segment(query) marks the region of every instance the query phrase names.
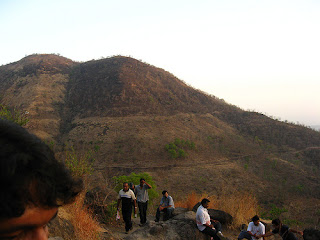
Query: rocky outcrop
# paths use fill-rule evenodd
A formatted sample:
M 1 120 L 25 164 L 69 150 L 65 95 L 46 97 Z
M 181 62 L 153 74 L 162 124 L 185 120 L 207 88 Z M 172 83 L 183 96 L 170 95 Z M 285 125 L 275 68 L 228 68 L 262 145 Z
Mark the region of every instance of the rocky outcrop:
M 176 213 L 177 215 L 167 221 L 163 222 L 162 221 L 158 222 L 151 221 L 143 227 L 137 230 L 131 234 L 124 238 L 127 240 L 143 240 L 147 239 L 152 240 L 180 240 L 184 239 L 195 240 L 206 240 L 210 238 L 203 234 L 197 229 L 195 221 L 196 214 L 192 211 L 188 211 L 181 209 L 177 209 Z
M 320 238 L 320 230 L 314 229 L 308 228 L 310 229 L 305 229 L 303 232 L 303 239 L 306 240 L 319 240 Z
M 224 225 L 228 225 L 232 223 L 233 219 L 233 218 L 230 214 L 220 210 L 210 209 L 208 209 L 208 212 L 211 218 L 212 218 L 219 221 L 220 223 Z M 200 206 L 200 202 L 193 207 L 192 211 L 196 212 L 199 206 Z

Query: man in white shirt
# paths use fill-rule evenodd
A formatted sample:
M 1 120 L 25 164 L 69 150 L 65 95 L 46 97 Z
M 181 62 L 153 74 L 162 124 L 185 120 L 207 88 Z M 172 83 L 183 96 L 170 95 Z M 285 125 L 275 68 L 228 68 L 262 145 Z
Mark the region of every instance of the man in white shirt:
M 243 238 L 250 240 L 264 240 L 264 237 L 260 237 L 260 238 L 257 236 L 264 235 L 265 233 L 265 228 L 264 224 L 261 223 L 259 218 L 256 214 L 252 219 L 252 222 L 249 223 L 248 227 L 246 232 L 241 232 L 239 236 L 238 235 L 238 240 L 245 239 Z
M 198 208 L 196 214 L 196 221 L 198 229 L 203 233 L 213 237 L 214 240 L 220 240 L 221 238 L 224 239 L 224 238 L 221 232 L 221 224 L 219 221 L 211 219 L 207 209 L 210 201 L 208 199 L 204 198 L 203 200 L 202 198 L 201 204 Z

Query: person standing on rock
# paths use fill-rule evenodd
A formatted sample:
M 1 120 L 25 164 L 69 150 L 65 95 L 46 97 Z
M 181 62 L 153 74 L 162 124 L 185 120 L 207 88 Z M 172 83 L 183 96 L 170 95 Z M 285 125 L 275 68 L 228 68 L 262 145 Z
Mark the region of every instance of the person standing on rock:
M 155 222 L 159 222 L 160 218 L 160 213 L 162 210 L 165 214 L 164 219 L 165 221 L 172 217 L 172 216 L 174 209 L 174 203 L 173 198 L 167 193 L 169 192 L 165 190 L 161 192 L 163 196 L 161 199 L 159 207 L 157 209 Z
M 215 240 L 220 240 L 221 238 L 224 239 L 224 237 L 221 232 L 221 224 L 219 221 L 211 219 L 209 214 L 208 211 L 209 202 L 211 202 L 207 199 L 206 198 L 202 199 L 201 204 L 198 208 L 196 214 L 196 223 L 199 230 L 200 231 L 205 234 L 210 236 Z
M 263 235 L 265 234 L 265 228 L 264 224 L 261 223 L 259 218 L 256 214 L 252 219 L 252 222 L 249 223 L 247 230 L 240 233 L 238 237 L 238 240 L 244 239 L 253 240 L 260 240 L 264 239 Z
M 149 199 L 148 192 L 147 190 L 152 188 L 152 186 L 146 182 L 144 178 L 141 178 L 140 180 L 140 184 L 135 187 L 135 191 L 138 204 L 140 218 L 140 222 L 139 226 L 142 226 L 146 224 L 147 218 L 147 211 L 148 201 Z
M 275 234 L 279 234 L 282 238 L 284 240 L 297 240 L 296 236 L 292 233 L 297 233 L 301 235 L 303 235 L 303 232 L 292 229 L 285 225 L 283 225 L 279 219 L 276 219 L 272 220 L 272 226 L 274 229 L 273 231 L 259 236 L 257 237 L 266 237 L 271 236 Z
M 132 223 L 131 219 L 132 209 L 132 199 L 134 203 L 134 207 L 137 208 L 136 205 L 136 199 L 135 195 L 133 191 L 129 189 L 129 185 L 126 181 L 124 184 L 123 182 L 123 190 L 122 188 L 119 192 L 117 206 L 117 210 L 119 210 L 120 203 L 122 202 L 122 213 L 123 219 L 125 223 L 125 230 L 127 235 L 130 229 L 131 231 L 132 229 Z

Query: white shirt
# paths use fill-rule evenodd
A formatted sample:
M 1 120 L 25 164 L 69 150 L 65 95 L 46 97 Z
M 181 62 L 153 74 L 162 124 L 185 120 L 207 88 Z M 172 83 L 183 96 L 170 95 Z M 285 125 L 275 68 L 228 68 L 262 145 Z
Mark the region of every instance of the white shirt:
M 208 214 L 208 210 L 201 205 L 200 205 L 197 210 L 196 215 L 196 220 L 197 226 L 200 231 L 202 231 L 206 228 L 205 227 L 203 224 L 207 223 L 209 221 L 210 223 L 210 215 Z
M 127 198 L 129 199 L 132 198 L 132 200 L 135 200 L 136 198 L 133 191 L 130 189 L 126 192 L 122 189 L 119 191 L 118 198 L 118 199 Z
M 252 223 L 251 221 L 248 226 L 247 231 L 249 231 L 253 234 L 260 235 L 265 234 L 265 228 L 264 223 L 263 225 L 260 221 L 258 226 L 254 225 L 253 221 Z M 252 240 L 256 240 L 257 239 L 252 236 Z M 259 240 L 261 240 L 264 238 L 259 238 Z

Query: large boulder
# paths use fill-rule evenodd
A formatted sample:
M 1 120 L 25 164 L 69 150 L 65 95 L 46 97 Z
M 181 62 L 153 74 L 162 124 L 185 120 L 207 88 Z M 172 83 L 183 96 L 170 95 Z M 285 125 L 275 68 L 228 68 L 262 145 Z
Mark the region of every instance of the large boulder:
M 319 240 L 320 238 L 320 230 L 314 229 L 308 228 L 310 229 L 305 229 L 303 232 L 303 239 L 306 240 Z
M 192 211 L 180 211 L 183 213 L 178 214 L 172 218 L 167 221 L 163 222 L 162 221 L 158 222 L 151 221 L 147 223 L 144 227 L 142 227 L 131 234 L 125 237 L 126 240 L 143 240 L 147 239 L 152 240 L 181 240 L 185 239 L 194 240 L 204 240 L 211 239 L 206 235 L 205 235 L 198 230 L 196 226 L 195 220 L 196 214 Z
M 233 219 L 233 218 L 230 214 L 220 210 L 210 209 L 208 209 L 208 212 L 211 218 L 212 218 L 219 221 L 220 223 L 224 225 L 228 225 L 232 223 Z M 192 211 L 196 212 L 201 203 L 199 202 L 193 207 Z

